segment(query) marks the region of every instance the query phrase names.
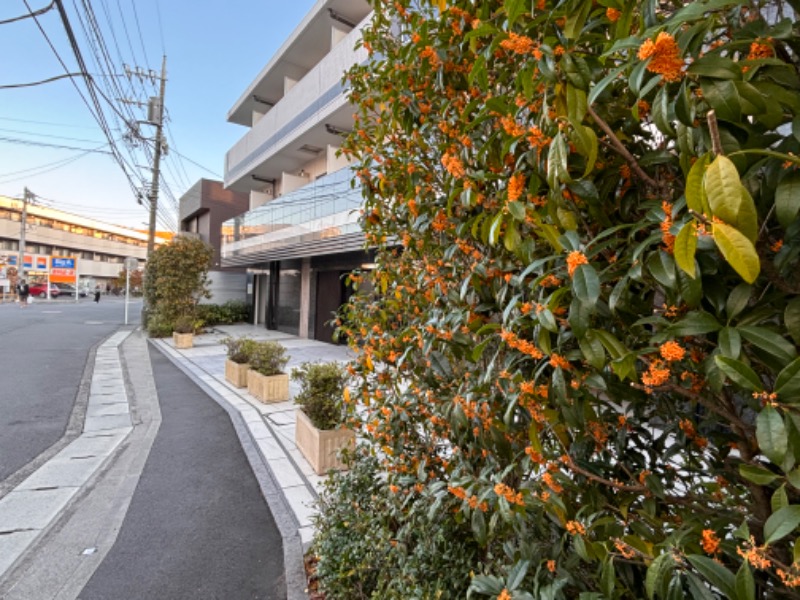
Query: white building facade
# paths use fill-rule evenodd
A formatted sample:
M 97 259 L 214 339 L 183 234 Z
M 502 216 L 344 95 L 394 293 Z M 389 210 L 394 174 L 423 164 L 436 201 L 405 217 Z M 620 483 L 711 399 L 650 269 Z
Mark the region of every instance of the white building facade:
M 362 29 L 372 12 L 368 3 L 362 0 L 319 0 L 229 111 L 228 120 L 248 128 L 244 136 L 225 155 L 225 188 L 249 194 L 249 212 L 223 223 L 221 257 L 223 267 L 246 267 L 252 275 L 250 287 L 256 323 L 302 337 L 331 341 L 333 315 L 349 294 L 344 280 L 349 272 L 369 261 L 358 220 L 361 201 L 360 190 L 351 188 L 352 175 L 346 160 L 336 155 L 343 138 L 353 126 L 353 107 L 348 103 L 342 78 L 349 67 L 367 60 L 366 49 L 355 49 Z

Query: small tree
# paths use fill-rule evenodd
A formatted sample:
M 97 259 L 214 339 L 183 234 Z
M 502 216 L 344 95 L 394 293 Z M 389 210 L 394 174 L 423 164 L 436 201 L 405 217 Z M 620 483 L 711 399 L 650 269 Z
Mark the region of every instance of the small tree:
M 131 293 L 133 293 L 135 289 L 141 290 L 142 288 L 144 277 L 143 269 L 135 269 L 130 271 L 130 277 L 128 282 L 127 277 L 127 269 L 123 268 L 119 273 L 114 282 L 115 287 L 119 289 L 125 290 L 126 284 L 130 284 Z
M 178 236 L 171 241 L 155 249 L 146 265 L 144 280 L 144 293 L 148 316 L 148 329 L 152 336 L 156 326 L 160 334 L 171 327 L 178 318 L 184 316 L 194 319 L 196 315 L 196 307 L 199 299 L 210 297 L 207 274 L 213 258 L 213 250 L 211 246 L 199 239 L 187 236 Z M 151 317 L 156 325 L 150 326 Z

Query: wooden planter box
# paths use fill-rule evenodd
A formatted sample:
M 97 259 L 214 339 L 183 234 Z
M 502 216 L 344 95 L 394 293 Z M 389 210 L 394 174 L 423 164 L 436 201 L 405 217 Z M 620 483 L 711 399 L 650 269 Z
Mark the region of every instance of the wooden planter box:
M 302 410 L 298 409 L 296 413 L 296 420 L 295 441 L 298 448 L 309 462 L 316 473 L 321 476 L 332 469 L 339 470 L 345 468 L 338 455 L 339 450 L 347 446 L 353 447 L 355 439 L 354 431 L 344 428 L 332 430 L 320 430 L 316 428 Z
M 187 349 L 193 347 L 193 333 L 181 333 L 173 332 L 173 338 L 174 344 L 177 349 Z
M 228 382 L 238 388 L 245 388 L 248 384 L 248 373 L 250 366 L 246 363 L 237 363 L 229 359 L 226 359 L 225 368 L 225 377 Z
M 247 388 L 249 393 L 263 403 L 274 403 L 289 401 L 289 375 L 285 373 L 269 376 L 263 375 L 251 369 L 247 371 Z

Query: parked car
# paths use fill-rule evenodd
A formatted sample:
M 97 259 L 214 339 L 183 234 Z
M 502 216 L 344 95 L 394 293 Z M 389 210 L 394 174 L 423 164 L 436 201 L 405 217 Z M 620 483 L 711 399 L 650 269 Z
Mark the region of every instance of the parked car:
M 29 294 L 32 296 L 37 296 L 41 298 L 47 298 L 47 283 L 35 283 L 29 285 Z M 55 284 L 51 283 L 50 286 L 50 297 L 55 298 L 59 296 L 60 292 L 59 288 Z
M 76 289 L 74 285 L 70 284 L 60 283 L 56 284 L 59 290 L 59 295 L 65 297 L 75 297 L 75 293 Z M 85 289 L 81 289 L 79 292 L 79 297 L 86 297 L 87 294 Z

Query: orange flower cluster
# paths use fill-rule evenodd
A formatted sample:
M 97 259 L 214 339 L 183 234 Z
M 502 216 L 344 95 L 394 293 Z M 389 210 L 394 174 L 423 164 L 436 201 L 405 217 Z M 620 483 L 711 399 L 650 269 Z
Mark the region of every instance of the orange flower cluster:
M 680 51 L 674 38 L 671 34 L 661 31 L 654 42 L 649 39 L 642 44 L 638 52 L 638 59 L 643 60 L 651 59 L 646 67 L 648 71 L 662 75 L 664 80 L 670 82 L 679 81 L 683 76 L 683 70 L 684 62 L 680 55 Z
M 565 358 L 556 353 L 552 353 L 550 359 L 549 364 L 555 368 L 561 368 L 564 370 L 570 370 L 571 366 L 570 362 Z
M 672 255 L 674 252 L 675 236 L 670 231 L 673 223 L 672 216 L 672 206 L 668 201 L 663 201 L 662 206 L 665 216 L 660 225 L 660 227 L 662 234 L 662 241 L 665 247 L 665 250 Z
M 703 549 L 707 554 L 712 555 L 716 554 L 719 550 L 720 540 L 714 531 L 706 528 L 702 533 L 701 545 Z
M 504 40 L 499 45 L 506 50 L 519 54 L 534 54 L 534 52 L 538 50 L 537 44 L 529 37 L 511 32 L 510 31 L 508 39 Z
M 497 596 L 497 600 L 512 600 L 512 596 L 506 588 L 503 588 L 503 589 L 499 595 Z
M 504 131 L 509 135 L 515 137 L 522 136 L 526 131 L 524 127 L 517 122 L 513 117 L 507 116 L 503 116 L 500 120 L 501 125 Z
M 612 7 L 608 7 L 606 11 L 606 16 L 612 23 L 618 21 L 621 15 L 621 11 Z
M 615 538 L 614 543 L 616 548 L 624 558 L 629 559 L 633 558 L 636 554 L 636 551 L 628 544 L 619 538 Z
M 586 529 L 580 522 L 573 520 L 566 522 L 565 527 L 570 534 L 575 535 L 586 535 Z
M 514 490 L 508 486 L 502 483 L 497 483 L 494 487 L 494 491 L 498 496 L 503 497 L 511 504 L 516 504 L 521 506 L 525 506 L 521 492 L 514 492 Z
M 756 545 L 754 537 L 751 535 L 748 542 L 744 543 L 744 548 L 740 547 L 737 547 L 737 554 L 743 558 L 755 568 L 758 569 L 765 569 L 771 566 L 771 562 L 767 555 L 767 545 L 761 546 Z
M 774 56 L 774 50 L 770 44 L 756 41 L 751 44 L 748 56 L 747 57 L 748 60 L 754 60 L 770 58 Z
M 502 340 L 512 348 L 517 350 L 527 355 L 536 360 L 543 358 L 543 353 L 530 341 L 520 339 L 515 333 L 505 330 L 503 330 L 500 335 Z
M 441 60 L 435 50 L 432 46 L 425 46 L 427 47 L 420 52 L 420 57 L 428 60 L 432 68 L 437 68 L 441 64 Z
M 546 564 L 546 568 L 547 568 L 549 572 L 554 573 L 556 572 L 556 561 L 554 560 L 548 560 Z
M 668 368 L 664 368 L 663 363 L 658 360 L 651 362 L 647 371 L 642 374 L 642 382 L 647 392 L 652 394 L 652 388 L 663 385 L 670 378 L 670 372 Z
M 462 178 L 465 174 L 465 169 L 463 164 L 459 158 L 447 152 L 442 156 L 441 161 L 446 170 L 454 177 L 458 179 Z
M 663 359 L 669 362 L 678 361 L 682 360 L 685 355 L 685 351 L 676 341 L 668 341 L 660 346 L 659 351 Z
M 547 472 L 542 475 L 542 479 L 547 486 L 555 493 L 558 494 L 563 491 L 563 487 L 557 482 L 556 482 L 551 473 Z
M 508 189 L 508 200 L 513 202 L 520 198 L 525 188 L 525 176 L 521 173 L 516 173 L 509 178 Z
M 540 286 L 547 288 L 552 287 L 556 287 L 560 286 L 562 282 L 559 278 L 552 274 L 550 274 L 543 278 L 540 282 Z
M 571 278 L 577 268 L 577 267 L 581 265 L 588 264 L 588 260 L 582 252 L 578 251 L 571 251 L 567 258 L 568 273 Z
M 776 573 L 787 587 L 800 587 L 800 561 L 796 561 L 788 568 L 788 572 L 781 569 L 776 569 Z
M 537 127 L 533 126 L 528 129 L 528 133 L 526 137 L 527 141 L 535 148 L 544 148 L 550 145 L 551 139 L 547 136 Z
M 436 232 L 441 232 L 447 229 L 448 224 L 446 215 L 444 211 L 440 210 L 437 214 L 431 226 Z

